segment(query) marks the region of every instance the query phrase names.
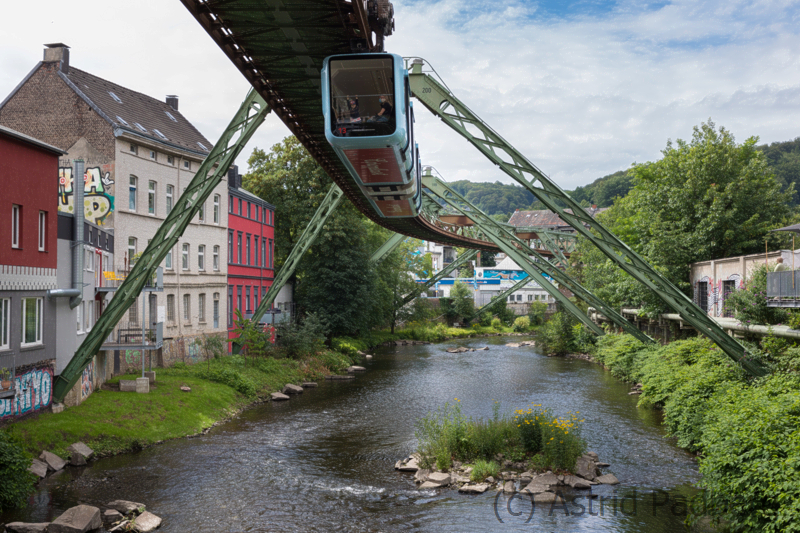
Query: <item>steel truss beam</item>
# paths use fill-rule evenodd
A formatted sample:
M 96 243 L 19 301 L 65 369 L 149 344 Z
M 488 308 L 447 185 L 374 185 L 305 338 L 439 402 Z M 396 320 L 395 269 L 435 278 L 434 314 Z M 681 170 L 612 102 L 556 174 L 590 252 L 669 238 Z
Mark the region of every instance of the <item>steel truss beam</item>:
M 398 233 L 394 233 L 371 257 L 371 262 L 378 263 L 381 261 L 399 246 L 399 245 L 407 236 Z
M 467 208 L 474 216 L 473 221 L 502 248 L 504 240 L 506 245 L 510 244 L 517 254 L 526 259 L 536 270 L 551 277 L 589 305 L 594 307 L 618 326 L 644 343 L 650 343 L 655 342 L 628 321 L 614 309 L 581 285 L 564 272 L 550 263 L 541 255 L 503 226 L 486 215 L 443 182 L 430 175 L 424 175 L 423 180 L 423 185 L 456 207 L 462 209 Z M 577 317 L 583 321 L 583 316 L 595 326 L 594 331 L 600 328 L 583 313 Z M 531 256 L 535 257 L 534 261 L 529 260 Z M 532 278 L 539 281 L 539 276 Z
M 520 280 L 509 288 L 491 299 L 490 302 L 479 309 L 475 312 L 475 316 L 479 316 L 483 311 L 491 307 L 501 301 L 506 300 L 508 296 L 512 294 L 526 285 L 534 281 L 530 276 L 527 276 Z
M 542 275 L 545 271 L 545 266 L 531 260 L 522 250 L 530 250 L 525 243 L 500 229 L 499 224 L 495 226 L 480 220 L 480 228 L 488 238 L 494 242 L 500 249 L 510 257 L 533 279 L 537 280 L 541 287 L 560 303 L 568 311 L 597 335 L 603 335 L 604 331 L 596 324 L 579 308 Z M 434 194 L 448 202 L 452 206 L 464 214 L 469 213 L 474 216 L 473 220 L 477 225 L 483 213 L 469 210 L 461 207 L 459 202 L 442 183 L 431 176 L 423 176 L 423 185 L 429 189 L 425 194 Z M 558 269 L 544 261 L 554 271 Z
M 454 96 L 448 88 L 423 70 L 423 59 L 413 59 L 410 72 L 410 84 L 413 95 L 427 108 L 449 126 L 466 139 L 490 160 L 539 199 L 544 205 L 596 246 L 608 257 L 627 273 L 653 291 L 670 307 L 679 313 L 683 319 L 715 342 L 731 359 L 740 364 L 752 375 L 764 375 L 768 372 L 754 360 L 748 359 L 745 347 L 729 335 L 681 291 L 648 264 L 645 260 L 589 214 L 554 182 Z
M 54 402 L 61 402 L 80 377 L 83 370 L 98 352 L 105 340 L 130 306 L 134 304 L 143 287 L 170 250 L 174 247 L 193 218 L 221 180 L 258 127 L 265 119 L 271 109 L 259 94 L 251 89 L 238 111 L 200 167 L 192 180 L 178 200 L 176 206 L 165 219 L 124 281 L 120 286 L 92 329 L 87 335 L 66 367 L 56 379 L 53 388 Z
M 344 198 L 342 190 L 334 183 L 320 204 L 311 220 L 301 235 L 288 257 L 275 277 L 272 284 L 254 312 L 250 320 L 257 324 L 271 306 L 280 290 L 294 273 L 302 257 L 315 241 L 329 217 Z M 234 342 L 232 346 L 233 353 L 239 353 L 242 343 Z
M 478 250 L 470 250 L 445 267 L 423 284 L 418 287 L 403 299 L 401 306 L 406 305 L 440 280 L 444 278 L 454 270 L 465 264 L 477 256 Z

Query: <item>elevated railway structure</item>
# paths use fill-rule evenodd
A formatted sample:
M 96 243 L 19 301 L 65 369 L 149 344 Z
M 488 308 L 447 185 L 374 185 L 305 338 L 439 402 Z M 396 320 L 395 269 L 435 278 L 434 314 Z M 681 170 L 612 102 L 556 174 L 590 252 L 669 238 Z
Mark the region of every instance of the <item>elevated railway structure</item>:
M 141 291 L 143 285 L 177 239 L 268 112 L 275 112 L 335 183 L 307 232 L 277 278 L 289 278 L 295 264 L 343 196 L 374 222 L 398 234 L 481 251 L 510 253 L 532 275 L 539 275 L 545 262 L 557 277 L 560 271 L 545 259 L 555 255 L 555 262 L 565 264 L 568 249 L 553 246 L 552 236 L 531 231 L 525 240 L 487 223 L 479 231 L 469 223 L 478 214 L 464 208 L 462 199 L 450 203 L 463 218 L 440 217 L 443 198 L 427 191 L 418 217 L 385 218 L 375 211 L 325 137 L 325 124 L 322 113 L 320 71 L 326 58 L 333 55 L 383 51 L 385 38 L 394 30 L 393 8 L 389 0 L 180 0 L 254 88 L 180 199 L 104 312 L 98 322 L 54 384 L 54 400 L 61 401 L 100 348 L 104 340 Z M 561 188 L 463 104 L 419 57 L 408 60 L 410 92 L 416 99 L 600 250 L 633 278 L 655 292 L 688 323 L 718 344 L 729 357 L 753 375 L 764 375 L 764 370 L 746 356 L 746 350 L 679 290 L 577 204 Z M 271 304 L 277 291 L 270 290 L 251 319 L 257 322 Z M 578 308 L 563 301 L 565 307 L 598 334 L 603 334 Z M 596 309 L 608 308 L 591 295 L 583 292 Z M 534 250 L 527 246 L 531 241 L 550 245 Z M 445 197 L 453 197 L 452 191 L 441 191 Z M 530 260 L 534 252 L 543 259 Z

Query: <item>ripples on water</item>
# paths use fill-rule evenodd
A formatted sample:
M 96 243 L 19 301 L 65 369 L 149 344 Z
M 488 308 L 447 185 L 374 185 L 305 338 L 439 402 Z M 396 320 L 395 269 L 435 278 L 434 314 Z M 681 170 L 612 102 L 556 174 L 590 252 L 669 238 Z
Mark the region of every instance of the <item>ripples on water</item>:
M 348 382 L 325 382 L 288 402 L 261 405 L 201 437 L 174 441 L 134 454 L 100 460 L 85 469 L 72 469 L 47 479 L 26 510 L 2 517 L 6 520 L 46 521 L 78 502 L 100 503 L 119 498 L 142 502 L 164 519 L 163 532 L 370 531 L 492 531 L 671 532 L 683 530 L 681 508 L 659 507 L 654 516 L 651 490 L 665 490 L 672 500 L 693 493 L 688 486 L 699 477 L 693 458 L 664 439 L 657 412 L 636 407 L 637 397 L 628 396 L 629 386 L 616 380 L 598 366 L 581 360 L 542 357 L 532 348 L 506 348 L 504 338 L 474 339 L 460 344 L 475 347 L 490 345 L 490 351 L 449 354 L 444 351 L 455 343 L 390 348 L 376 352 L 376 357 L 365 364 L 369 371 Z M 604 516 L 566 515 L 563 509 L 536 508 L 531 518 L 530 502 L 491 493 L 468 497 L 452 490 L 422 491 L 415 488 L 411 475 L 393 471 L 395 461 L 415 450 L 414 423 L 421 415 L 459 397 L 465 415 L 491 417 L 493 401 L 499 401 L 504 412 L 539 402 L 560 414 L 578 410 L 585 419 L 584 438 L 622 483 L 615 487 L 602 486 L 594 491 L 605 499 Z M 625 514 L 610 507 L 615 495 L 618 501 L 627 496 Z M 639 499 L 634 514 L 631 496 L 635 489 Z M 571 504 L 566 511 L 579 512 L 580 508 Z

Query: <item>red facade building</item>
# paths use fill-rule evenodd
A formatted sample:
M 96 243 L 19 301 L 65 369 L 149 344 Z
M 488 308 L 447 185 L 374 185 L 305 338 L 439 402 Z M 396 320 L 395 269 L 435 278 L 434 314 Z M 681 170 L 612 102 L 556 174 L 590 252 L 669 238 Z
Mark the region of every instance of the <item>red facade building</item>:
M 274 255 L 274 206 L 242 188 L 241 183 L 242 177 L 235 166 L 229 171 L 228 180 L 229 199 L 228 208 L 228 289 L 227 300 L 229 338 L 235 338 L 234 324 L 237 309 L 246 318 L 250 317 L 261 301 L 274 279 L 273 259 Z

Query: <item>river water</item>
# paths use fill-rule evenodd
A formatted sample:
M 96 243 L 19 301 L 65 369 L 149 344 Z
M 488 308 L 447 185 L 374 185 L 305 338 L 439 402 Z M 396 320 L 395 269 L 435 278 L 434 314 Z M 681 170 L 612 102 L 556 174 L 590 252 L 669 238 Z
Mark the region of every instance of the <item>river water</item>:
M 379 349 L 365 365 L 368 371 L 347 382 L 325 382 L 288 402 L 262 404 L 201 437 L 171 441 L 137 453 L 98 460 L 88 467 L 68 469 L 44 481 L 26 509 L 2 517 L 3 521 L 50 521 L 77 502 L 97 504 L 119 498 L 141 502 L 164 519 L 161 532 L 204 532 L 331 531 L 356 532 L 433 531 L 672 532 L 684 530 L 685 498 L 695 495 L 690 486 L 699 477 L 694 459 L 665 439 L 657 411 L 637 408 L 637 396 L 628 396 L 629 386 L 615 379 L 601 367 L 582 360 L 544 357 L 531 348 L 508 348 L 504 337 L 466 341 Z M 491 492 L 480 495 L 462 495 L 451 489 L 418 491 L 410 474 L 395 472 L 393 463 L 415 450 L 414 423 L 421 415 L 459 397 L 465 415 L 490 417 L 494 400 L 507 412 L 537 402 L 561 414 L 578 410 L 585 419 L 583 436 L 621 482 L 619 486 L 597 486 L 592 491 L 604 500 L 602 515 L 596 498 L 590 515 L 587 498 L 556 508 Z M 444 350 L 455 345 L 491 348 L 487 351 L 450 354 Z

